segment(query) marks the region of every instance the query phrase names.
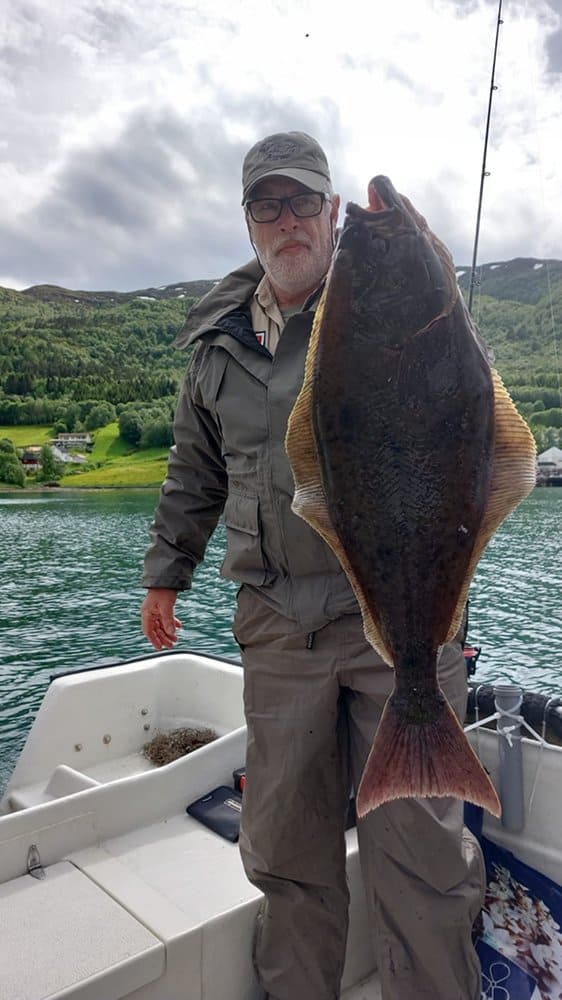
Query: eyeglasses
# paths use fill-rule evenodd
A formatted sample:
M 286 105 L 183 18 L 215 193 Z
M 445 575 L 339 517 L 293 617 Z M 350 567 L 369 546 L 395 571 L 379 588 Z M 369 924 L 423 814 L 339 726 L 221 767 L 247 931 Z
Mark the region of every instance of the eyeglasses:
M 284 205 L 288 204 L 291 211 L 297 218 L 310 218 L 320 214 L 325 202 L 331 203 L 331 199 L 323 193 L 317 192 L 305 192 L 288 197 L 276 198 L 260 198 L 246 202 L 246 207 L 253 221 L 260 223 L 267 223 L 276 221 L 281 215 Z

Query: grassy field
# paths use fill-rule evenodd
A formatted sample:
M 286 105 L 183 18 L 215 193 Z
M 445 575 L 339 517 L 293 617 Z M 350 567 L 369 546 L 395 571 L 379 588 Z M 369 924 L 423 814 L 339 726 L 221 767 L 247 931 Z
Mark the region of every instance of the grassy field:
M 118 427 L 117 422 L 109 424 L 95 431 L 94 445 L 90 457 L 90 462 L 103 462 L 127 455 L 135 455 L 135 450 L 119 436 Z
M 126 488 L 159 487 L 165 477 L 168 449 L 157 449 L 135 450 L 120 438 L 117 423 L 112 423 L 94 432 L 94 446 L 88 456 L 88 464 L 99 466 L 84 470 L 78 465 L 65 467 L 65 473 L 59 481 L 61 487 L 84 488 Z M 52 427 L 34 426 L 22 426 L 20 427 L 0 427 L 0 437 L 9 437 L 18 448 L 49 442 L 53 436 Z M 34 478 L 30 478 L 26 486 L 31 487 L 36 485 Z
M 28 447 L 35 445 L 39 446 L 49 442 L 53 437 L 53 430 L 52 426 L 23 425 L 21 426 L 0 426 L 0 438 L 9 438 L 17 448 Z
M 166 457 L 159 448 L 135 453 L 108 461 L 97 469 L 73 472 L 63 476 L 60 480 L 60 487 L 89 488 L 112 487 L 116 488 L 137 487 L 159 487 L 165 477 L 166 465 Z

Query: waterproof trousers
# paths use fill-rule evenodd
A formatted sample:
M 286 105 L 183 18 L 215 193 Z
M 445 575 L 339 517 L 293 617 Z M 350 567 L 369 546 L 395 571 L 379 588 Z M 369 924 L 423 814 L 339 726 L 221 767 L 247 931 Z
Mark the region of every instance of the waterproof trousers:
M 240 849 L 247 876 L 265 895 L 256 937 L 255 961 L 261 986 L 273 1000 L 338 1000 L 346 947 L 348 898 L 345 868 L 345 823 L 350 790 L 357 787 L 385 701 L 393 686 L 393 673 L 365 641 L 360 614 L 344 616 L 307 635 L 249 592 L 242 588 L 233 630 L 242 650 L 248 741 Z M 395 800 L 380 807 L 358 822 L 359 849 L 383 1000 L 480 1000 L 480 966 L 472 941 L 472 926 L 482 906 L 485 884 L 483 859 L 477 841 L 463 825 L 463 804 L 453 798 Z M 461 643 L 456 641 L 444 646 L 439 663 L 439 683 L 459 718 L 464 719 L 467 691 L 465 663 Z

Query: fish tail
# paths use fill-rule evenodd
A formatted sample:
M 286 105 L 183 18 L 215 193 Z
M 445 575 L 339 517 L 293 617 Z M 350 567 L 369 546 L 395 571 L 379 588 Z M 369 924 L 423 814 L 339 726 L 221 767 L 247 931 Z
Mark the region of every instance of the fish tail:
M 451 707 L 442 695 L 436 695 L 434 720 L 413 723 L 391 695 L 386 705 L 360 781 L 356 804 L 358 817 L 362 817 L 383 803 L 398 798 L 441 796 L 452 796 L 484 807 L 497 817 L 501 814 L 501 808 L 495 788 L 471 746 Z

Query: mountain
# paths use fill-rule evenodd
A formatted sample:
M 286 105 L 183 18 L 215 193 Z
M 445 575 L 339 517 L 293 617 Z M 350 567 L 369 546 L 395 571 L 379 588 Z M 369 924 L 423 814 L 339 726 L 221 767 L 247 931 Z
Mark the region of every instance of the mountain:
M 107 291 L 75 291 L 53 285 L 36 285 L 24 290 L 21 294 L 34 301 L 58 304 L 73 303 L 96 306 L 124 303 L 136 299 L 151 301 L 173 299 L 198 298 L 202 296 L 216 284 L 216 280 L 198 280 L 200 281 L 179 282 L 169 285 L 127 292 Z
M 519 302 L 528 305 L 535 305 L 545 296 L 549 295 L 549 285 L 558 285 L 562 279 L 562 261 L 553 259 L 547 260 L 532 258 L 516 258 L 507 262 L 493 262 L 480 265 L 476 268 L 474 295 L 483 295 L 505 301 Z M 471 266 L 457 267 L 457 278 L 462 291 L 468 297 L 471 274 Z
M 516 258 L 510 261 L 495 261 L 476 266 L 474 296 L 483 295 L 505 301 L 511 301 L 529 305 L 536 305 L 548 292 L 548 284 L 557 285 L 562 279 L 562 261 L 554 259 Z M 55 304 L 76 303 L 95 306 L 124 303 L 136 299 L 155 300 L 198 298 L 210 291 L 218 279 L 204 279 L 186 282 L 180 281 L 165 286 L 151 287 L 127 292 L 70 290 L 59 286 L 46 284 L 32 286 L 21 292 L 0 288 L 0 302 L 3 294 L 22 295 L 31 300 Z M 471 265 L 457 265 L 457 276 L 459 285 L 464 295 L 468 297 L 471 274 Z
M 167 399 L 171 407 L 187 362 L 186 354 L 172 346 L 192 303 L 216 284 L 216 280 L 204 279 L 124 292 L 71 290 L 52 285 L 37 285 L 20 292 L 0 287 L 0 424 L 48 423 L 54 420 L 70 420 L 69 409 L 81 404 L 79 419 L 83 421 L 87 403 L 106 402 L 118 407 L 132 403 L 146 404 Z M 560 371 L 562 314 L 562 260 L 520 258 L 483 264 L 476 270 L 472 314 L 494 357 L 495 364 L 523 414 L 540 426 L 562 428 L 562 404 Z M 457 266 L 457 275 L 463 295 L 468 299 L 471 267 Z M 558 436 L 550 437 L 546 446 L 559 444 Z

